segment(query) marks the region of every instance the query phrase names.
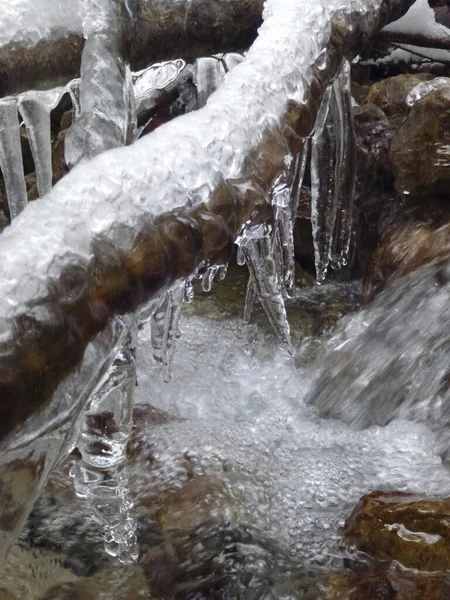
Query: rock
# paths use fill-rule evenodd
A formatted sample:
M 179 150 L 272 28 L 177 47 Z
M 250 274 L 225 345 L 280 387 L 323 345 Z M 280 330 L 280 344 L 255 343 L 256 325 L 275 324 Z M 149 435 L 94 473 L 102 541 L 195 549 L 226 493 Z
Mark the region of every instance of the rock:
M 369 89 L 366 99 L 366 103 L 372 103 L 382 109 L 388 117 L 398 117 L 405 116 L 408 112 L 408 107 L 405 101 L 408 94 L 417 84 L 433 79 L 435 76 L 425 73 L 420 73 L 416 74 L 403 74 L 385 79 L 373 84 Z
M 404 275 L 436 259 L 442 258 L 450 255 L 450 223 L 434 230 L 424 223 L 415 223 L 398 227 L 383 236 L 373 254 L 365 276 L 364 288 L 366 296 L 371 297 L 381 291 L 390 280 Z
M 440 195 L 448 198 L 450 179 L 450 78 L 448 87 L 441 87 L 417 101 L 411 109 L 406 120 L 398 129 L 392 139 L 389 155 L 395 177 L 395 189 L 404 194 L 429 194 Z
M 362 497 L 350 516 L 346 521 L 343 530 L 345 543 L 382 561 L 397 561 L 405 567 L 427 571 L 450 570 L 450 530 L 448 526 L 450 515 L 450 498 L 444 499 L 416 496 L 403 492 L 391 492 L 375 491 Z
M 444 574 L 434 575 L 426 574 L 404 573 L 392 571 L 360 573 L 339 573 L 330 575 L 315 583 L 304 595 L 300 596 L 303 600 L 447 600 L 450 596 L 450 577 Z
M 358 125 L 381 123 L 387 126 L 389 125 L 389 121 L 384 111 L 380 107 L 373 103 L 366 103 L 361 106 L 356 108 L 353 113 L 356 125 L 360 124 Z
M 230 495 L 225 486 L 220 480 L 212 476 L 204 475 L 188 480 L 180 489 L 165 496 L 164 503 L 156 515 L 156 520 L 162 532 L 166 534 L 179 531 L 191 531 L 212 520 L 227 523 L 238 518 L 240 511 L 240 503 Z
M 17 600 L 17 597 L 4 588 L 1 587 L 0 590 L 0 600 Z

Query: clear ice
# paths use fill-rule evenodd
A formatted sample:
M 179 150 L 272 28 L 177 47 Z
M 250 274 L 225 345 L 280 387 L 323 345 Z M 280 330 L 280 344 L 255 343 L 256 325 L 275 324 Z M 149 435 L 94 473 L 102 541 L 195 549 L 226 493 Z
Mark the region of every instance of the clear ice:
M 342 64 L 341 69 L 333 85 L 336 102 L 336 111 L 335 134 L 337 138 L 335 182 L 336 209 L 337 207 L 332 258 L 332 265 L 338 268 L 346 265 L 349 261 L 353 231 L 355 183 L 356 179 L 356 137 L 353 118 L 351 88 L 351 64 L 346 58 Z
M 356 145 L 352 111 L 350 87 L 350 64 L 348 60 L 344 60 L 335 81 L 328 86 L 318 113 L 312 140 L 311 163 L 311 216 L 317 281 L 321 283 L 325 280 L 330 263 L 336 268 L 347 265 L 353 224 L 353 210 L 356 164 Z
M 169 381 L 171 376 L 171 368 L 175 347 L 182 307 L 186 292 L 186 281 L 177 282 L 168 292 L 166 292 L 162 297 L 157 308 L 154 312 L 151 318 L 151 340 L 154 359 L 163 364 L 165 368 L 164 377 L 165 381 Z M 187 291 L 188 295 L 192 292 Z
M 10 97 L 0 99 L 0 166 L 5 184 L 8 203 L 11 219 L 15 219 L 24 209 L 28 202 L 26 186 L 24 177 L 22 155 L 17 99 Z
M 85 4 L 83 27 L 86 40 L 82 55 L 80 89 L 80 112 L 67 133 L 65 144 L 65 158 L 70 169 L 83 160 L 88 160 L 107 150 L 132 143 L 136 139 L 137 123 L 136 110 L 132 80 L 130 69 L 124 62 L 120 54 L 121 42 L 122 12 L 119 4 L 103 0 L 87 0 Z
M 224 77 L 225 73 L 225 67 L 222 61 L 214 57 L 203 57 L 196 60 L 194 67 L 194 82 L 197 88 L 198 108 L 204 107 L 209 96 L 218 88 Z
M 58 104 L 65 90 L 64 88 L 57 88 L 46 91 L 31 91 L 20 95 L 18 99 L 18 108 L 25 125 L 36 171 L 37 185 L 40 197 L 44 195 L 50 191 L 52 187 L 52 158 L 50 113 Z
M 118 557 L 121 562 L 135 562 L 138 557 L 138 547 L 135 533 L 137 525 L 130 512 L 132 503 L 129 497 L 127 460 L 126 451 L 133 424 L 132 418 L 134 393 L 136 382 L 135 348 L 136 340 L 135 322 L 131 322 L 125 343 L 119 349 L 105 380 L 94 393 L 81 417 L 80 435 L 76 445 L 82 458 L 72 466 L 71 473 L 77 495 L 88 502 L 94 520 L 100 525 L 106 552 L 112 556 Z
M 273 252 L 273 227 L 267 223 L 259 224 L 246 226 L 236 241 L 245 259 L 250 275 L 247 294 L 245 314 L 244 319 L 248 322 L 252 306 L 256 295 L 264 309 L 274 330 L 285 348 L 292 355 L 293 349 L 290 336 L 290 328 L 287 318 L 283 295 L 283 283 L 280 279 L 280 270 Z

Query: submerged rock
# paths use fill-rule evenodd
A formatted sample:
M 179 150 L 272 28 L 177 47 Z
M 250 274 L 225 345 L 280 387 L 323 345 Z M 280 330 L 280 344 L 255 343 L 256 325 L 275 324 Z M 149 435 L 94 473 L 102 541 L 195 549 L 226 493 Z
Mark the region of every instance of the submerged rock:
M 343 529 L 344 541 L 349 545 L 382 561 L 396 561 L 406 567 L 427 571 L 450 570 L 450 531 L 448 525 L 450 517 L 450 498 L 444 499 L 411 495 L 405 492 L 391 492 L 375 491 L 364 496 L 347 520 Z M 450 578 L 447 589 L 450 594 Z
M 306 594 L 300 597 L 304 600 L 447 600 L 450 596 L 450 577 L 444 574 L 432 575 L 387 571 L 383 572 L 360 573 L 356 574 L 350 573 L 339 573 L 328 576 L 313 586 Z
M 450 178 L 450 79 L 448 79 L 448 86 L 442 85 L 444 78 L 440 78 L 441 85 L 437 86 L 435 90 L 418 99 L 412 107 L 405 121 L 398 129 L 393 137 L 389 154 L 390 159 L 395 176 L 395 186 L 398 191 L 406 195 L 413 194 L 433 193 L 448 197 Z

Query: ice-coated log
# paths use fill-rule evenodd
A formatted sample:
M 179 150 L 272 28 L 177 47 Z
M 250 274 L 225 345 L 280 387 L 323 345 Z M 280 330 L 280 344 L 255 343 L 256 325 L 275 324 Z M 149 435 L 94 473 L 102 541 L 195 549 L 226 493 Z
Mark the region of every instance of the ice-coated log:
M 262 19 L 263 0 L 178 0 L 174 2 L 147 0 L 140 0 L 137 4 L 137 18 L 131 21 L 124 35 L 127 56 L 133 69 L 138 70 L 158 61 L 176 59 L 180 57 L 194 58 L 232 50 L 248 48 L 255 38 Z M 84 43 L 82 24 L 83 18 L 82 0 L 33 0 L 12 0 L 0 4 L 0 97 L 31 89 L 45 89 L 65 84 L 78 75 Z M 130 4 L 129 0 L 119 0 L 124 7 Z
M 203 259 L 211 265 L 226 264 L 231 240 L 270 189 L 285 163 L 286 147 L 294 155 L 300 150 L 301 141 L 311 133 L 324 90 L 339 68 L 344 55 L 359 50 L 364 40 L 409 6 L 409 0 L 362 0 L 354 2 L 338 0 L 321 4 L 307 0 L 267 0 L 264 24 L 245 61 L 234 68 L 202 110 L 175 119 L 130 147 L 110 151 L 78 166 L 59 182 L 47 196 L 27 208 L 0 237 L 0 399 L 0 437 L 4 437 L 52 399 L 55 388 L 78 366 L 88 342 L 103 328 L 114 314 L 133 310 L 177 279 L 188 277 Z

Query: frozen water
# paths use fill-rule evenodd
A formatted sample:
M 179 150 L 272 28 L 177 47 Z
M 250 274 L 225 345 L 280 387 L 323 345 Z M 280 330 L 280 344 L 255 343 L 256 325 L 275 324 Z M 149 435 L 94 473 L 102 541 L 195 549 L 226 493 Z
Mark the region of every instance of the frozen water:
M 7 97 L 0 100 L 0 166 L 5 184 L 11 219 L 16 218 L 24 209 L 28 201 L 23 169 L 19 117 L 18 119 L 17 101 L 15 98 Z
M 256 224 L 252 225 L 246 225 L 236 242 L 241 249 L 250 273 L 244 319 L 248 323 L 256 294 L 264 309 L 274 330 L 282 343 L 289 353 L 293 353 L 290 335 L 290 328 L 287 318 L 283 295 L 283 273 L 281 268 L 282 264 L 277 258 L 273 250 L 273 227 L 268 224 Z
M 373 0 L 355 3 L 329 2 L 325 6 L 288 0 L 268 0 L 265 9 L 265 21 L 260 30 L 260 34 L 242 63 L 237 65 L 211 97 L 204 109 L 175 119 L 126 149 L 115 149 L 84 163 L 70 173 L 35 206 L 31 203 L 19 220 L 3 233 L 0 240 L 0 254 L 5 257 L 1 266 L 1 298 L 14 298 L 14 303 L 1 302 L 0 317 L 10 317 L 17 306 L 23 307 L 35 299 L 34 291 L 26 286 L 17 287 L 17 275 L 25 269 L 46 287 L 47 276 L 56 254 L 65 254 L 69 245 L 75 256 L 89 256 L 91 237 L 103 235 L 109 240 L 113 223 L 125 223 L 132 227 L 141 222 L 143 214 L 158 214 L 186 203 L 186 199 L 198 190 L 213 192 L 222 180 L 247 180 L 252 167 L 247 158 L 260 150 L 262 131 L 258 124 L 265 123 L 268 115 L 277 122 L 281 121 L 289 101 L 304 102 L 316 76 L 310 66 L 321 59 L 331 34 L 328 24 L 337 12 L 340 19 L 348 19 L 352 26 L 367 25 L 368 14 L 379 9 L 381 2 Z M 302 31 L 308 32 L 306 44 Z M 21 242 L 27 239 L 26 250 Z M 115 118 L 109 113 L 108 120 Z
M 82 0 L 36 0 L 8 0 L 0 3 L 0 46 L 9 42 L 27 42 L 30 46 L 43 39 L 51 38 L 53 34 L 60 36 L 62 32 L 69 33 L 82 31 Z
M 199 59 L 195 62 L 194 69 L 194 82 L 197 88 L 198 104 L 198 108 L 202 108 L 211 94 L 217 89 L 222 81 L 225 74 L 225 67 L 221 60 L 213 57 L 204 57 Z
M 356 141 L 352 107 L 351 84 L 351 68 L 350 63 L 346 58 L 342 64 L 341 69 L 333 85 L 335 101 L 335 135 L 337 139 L 335 174 L 334 175 L 336 214 L 332 260 L 333 267 L 338 268 L 347 264 L 349 257 L 354 217 L 353 212 L 356 175 Z
M 316 279 L 320 283 L 325 280 L 331 255 L 334 228 L 336 217 L 336 203 L 334 183 L 336 159 L 335 111 L 332 105 L 335 101 L 333 86 L 329 85 L 324 95 L 317 117 L 312 141 L 311 160 L 311 220 L 315 259 Z
M 409 93 L 406 98 L 406 104 L 411 107 L 417 102 L 431 93 L 438 90 L 445 89 L 450 90 L 450 83 L 448 78 L 442 77 L 437 77 L 431 81 L 425 82 L 420 83 L 413 88 Z
M 56 107 L 65 91 L 65 88 L 56 88 L 48 91 L 31 91 L 20 95 L 18 99 L 18 108 L 25 124 L 35 167 L 36 173 L 38 191 L 41 197 L 50 191 L 52 187 L 52 165 L 51 132 L 50 113 Z
M 133 142 L 136 138 L 137 120 L 132 79 L 129 67 L 123 64 L 121 53 L 121 13 L 119 5 L 108 0 L 86 0 L 83 24 L 83 29 L 86 41 L 82 56 L 81 77 L 79 89 L 80 107 L 81 111 L 67 133 L 65 144 L 65 157 L 67 164 L 71 168 L 83 160 L 87 160 L 107 150 L 119 147 Z
M 335 269 L 347 264 L 353 225 L 353 211 L 356 168 L 356 147 L 351 100 L 350 81 L 350 64 L 348 60 L 344 60 L 335 81 L 328 87 L 318 113 L 312 142 L 311 163 L 311 214 L 317 282 L 325 281 L 330 262 Z

